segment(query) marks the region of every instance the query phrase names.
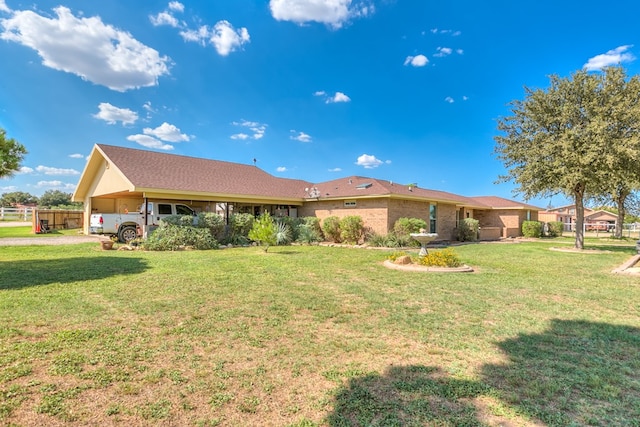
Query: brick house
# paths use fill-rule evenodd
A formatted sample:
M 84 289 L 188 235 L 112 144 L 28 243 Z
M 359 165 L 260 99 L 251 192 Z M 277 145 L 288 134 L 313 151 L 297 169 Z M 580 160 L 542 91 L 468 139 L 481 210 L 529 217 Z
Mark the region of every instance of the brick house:
M 451 240 L 459 220 L 466 218 L 477 218 L 484 233 L 484 240 L 520 235 L 522 221 L 526 219 L 536 220 L 539 208 L 510 200 L 494 197 L 467 197 L 445 192 L 420 188 L 415 185 L 403 185 L 384 180 L 355 176 L 319 183 L 312 183 L 301 180 L 274 177 L 256 166 L 98 144 L 93 149 L 73 196 L 73 200 L 85 203 L 85 233 L 88 233 L 89 215 L 94 212 L 104 213 L 132 211 L 150 201 L 178 201 L 189 205 L 197 212 L 216 212 L 226 217 L 233 213 L 250 213 L 256 216 L 265 211 L 277 216 L 315 216 L 321 219 L 331 216 L 359 215 L 367 227 L 380 234 L 386 234 L 400 217 L 424 218 L 432 232 L 437 232 L 441 240 Z
M 617 215 L 604 210 L 594 210 L 584 207 L 584 226 L 586 231 L 610 231 L 614 229 L 617 221 Z M 572 204 L 549 209 L 539 212 L 540 221 L 547 222 L 558 221 L 563 223 L 565 231 L 573 231 L 575 227 L 576 217 L 576 205 Z

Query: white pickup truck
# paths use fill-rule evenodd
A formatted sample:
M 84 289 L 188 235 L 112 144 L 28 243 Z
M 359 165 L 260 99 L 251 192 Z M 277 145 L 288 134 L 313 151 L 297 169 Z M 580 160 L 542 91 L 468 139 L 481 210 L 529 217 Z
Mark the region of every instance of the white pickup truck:
M 139 233 L 145 223 L 145 216 L 142 204 L 138 212 L 130 213 L 95 213 L 90 216 L 90 225 L 89 230 L 90 234 L 100 234 L 116 236 L 120 242 L 128 242 L 138 237 Z M 149 202 L 147 205 L 147 225 L 157 225 L 162 218 L 174 215 L 188 215 L 195 216 L 196 214 L 193 209 L 183 204 L 167 203 L 155 203 Z

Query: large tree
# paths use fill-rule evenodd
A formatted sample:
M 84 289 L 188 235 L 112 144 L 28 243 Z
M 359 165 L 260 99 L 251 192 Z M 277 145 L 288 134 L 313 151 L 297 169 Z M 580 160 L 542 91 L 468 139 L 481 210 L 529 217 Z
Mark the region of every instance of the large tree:
M 19 204 L 27 204 L 38 203 L 38 197 L 34 196 L 29 193 L 17 191 L 18 192 L 3 193 L 0 199 L 0 206 L 6 207 L 10 207 Z
M 43 208 L 47 208 L 58 207 L 62 206 L 65 207 L 72 205 L 71 199 L 73 194 L 63 192 L 59 190 L 48 190 L 39 198 L 39 206 Z
M 19 143 L 12 138 L 7 138 L 5 129 L 0 128 L 0 178 L 12 176 L 14 172 L 18 171 L 22 161 L 27 152 L 24 146 Z
M 627 209 L 627 201 L 634 191 L 640 188 L 640 79 L 637 75 L 627 79 L 625 71 L 620 67 L 611 67 L 606 69 L 603 77 L 600 107 L 602 111 L 598 117 L 606 143 L 602 145 L 600 173 L 600 183 L 602 187 L 599 195 L 614 202 L 618 217 L 614 234 L 618 238 L 622 237 L 623 226 Z
M 569 78 L 562 78 L 556 75 L 550 76 L 550 87 L 545 90 L 525 88 L 525 99 L 510 102 L 513 115 L 499 119 L 497 129 L 503 133 L 495 137 L 496 143 L 495 152 L 507 169 L 507 175 L 500 177 L 500 181 L 512 181 L 516 183 L 518 192 L 528 199 L 536 196 L 547 197 L 557 194 L 562 194 L 573 199 L 576 206 L 576 232 L 575 247 L 581 250 L 584 246 L 584 202 L 587 197 L 595 197 L 612 188 L 604 184 L 607 179 L 626 168 L 638 169 L 629 163 L 637 154 L 637 133 L 640 129 L 631 127 L 631 118 L 628 126 L 618 123 L 625 116 L 619 112 L 625 106 L 630 107 L 628 93 L 635 84 L 628 87 L 624 84 L 624 73 L 619 67 L 609 67 L 602 73 L 588 73 L 584 70 L 576 72 Z M 637 110 L 629 110 L 629 118 Z M 629 181 L 633 189 L 636 183 Z M 617 158 L 623 154 L 625 159 Z

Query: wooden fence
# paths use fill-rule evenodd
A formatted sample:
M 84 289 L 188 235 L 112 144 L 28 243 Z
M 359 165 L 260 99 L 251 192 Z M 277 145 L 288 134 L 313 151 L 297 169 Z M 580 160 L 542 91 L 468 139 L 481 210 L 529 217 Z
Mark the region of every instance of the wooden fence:
M 37 210 L 33 216 L 32 225 L 34 232 L 37 228 L 39 224 L 41 226 L 44 220 L 50 229 L 74 229 L 83 227 L 84 212 L 81 210 L 66 210 L 44 209 L 42 210 Z

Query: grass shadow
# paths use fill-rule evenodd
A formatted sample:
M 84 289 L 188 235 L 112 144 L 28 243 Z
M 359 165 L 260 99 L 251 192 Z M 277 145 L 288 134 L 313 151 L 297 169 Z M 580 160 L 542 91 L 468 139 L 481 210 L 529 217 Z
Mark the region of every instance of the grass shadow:
M 366 426 L 460 425 L 469 426 L 481 426 L 485 425 L 478 419 L 475 406 L 469 400 L 487 393 L 487 387 L 477 382 L 453 379 L 449 378 L 437 367 L 415 365 L 411 366 L 395 366 L 388 368 L 384 375 L 372 374 L 351 379 L 335 396 L 334 409 L 325 420 L 331 427 Z
M 640 426 L 640 328 L 583 321 L 553 320 L 550 328 L 542 333 L 525 335 L 498 343 L 510 361 L 503 365 L 488 365 L 483 368 L 483 376 L 485 383 L 498 390 L 503 400 L 517 409 L 522 414 L 551 426 L 587 425 L 610 426 Z
M 40 260 L 28 260 L 5 262 L 0 262 L 0 276 L 2 280 L 0 284 L 0 290 L 7 289 L 17 289 L 54 283 L 69 283 L 79 281 L 100 279 L 117 275 L 127 275 L 140 273 L 147 269 L 146 261 L 140 258 L 107 257 L 101 256 L 99 257 L 83 257 Z

